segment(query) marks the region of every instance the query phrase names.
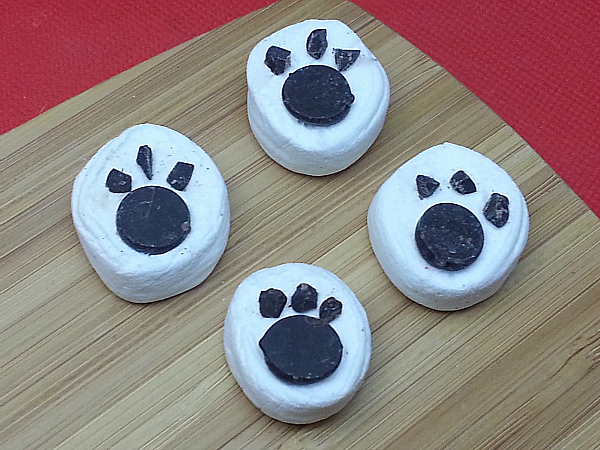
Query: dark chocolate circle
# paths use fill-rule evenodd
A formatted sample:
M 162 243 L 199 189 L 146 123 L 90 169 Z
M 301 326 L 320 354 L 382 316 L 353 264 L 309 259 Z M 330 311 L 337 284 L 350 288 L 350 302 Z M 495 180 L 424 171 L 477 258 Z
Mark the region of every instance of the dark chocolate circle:
M 290 73 L 283 86 L 282 91 L 283 103 L 291 114 L 301 121 L 309 124 L 325 126 L 338 123 L 348 114 L 350 107 L 354 100 L 354 96 L 346 79 L 339 71 L 331 67 L 322 65 L 309 65 Z
M 342 356 L 342 344 L 336 331 L 326 322 L 314 317 L 303 315 L 292 315 L 284 318 L 276 322 L 268 329 L 260 340 L 259 345 L 263 352 L 269 369 L 280 379 L 296 384 L 306 384 L 313 383 L 326 378 L 336 370 L 340 363 Z
M 439 269 L 450 271 L 456 271 L 466 268 L 474 262 L 482 251 L 484 239 L 483 229 L 480 222 L 474 214 L 466 208 L 460 205 L 452 203 L 440 203 L 432 206 L 423 213 L 416 226 L 415 233 L 416 244 L 422 257 L 431 265 Z
M 190 230 L 190 214 L 187 205 L 179 195 L 170 189 L 158 186 L 143 186 L 127 194 L 120 203 L 116 215 L 116 225 L 118 234 L 126 244 L 138 252 L 152 255 L 163 254 L 177 247 L 186 237 Z

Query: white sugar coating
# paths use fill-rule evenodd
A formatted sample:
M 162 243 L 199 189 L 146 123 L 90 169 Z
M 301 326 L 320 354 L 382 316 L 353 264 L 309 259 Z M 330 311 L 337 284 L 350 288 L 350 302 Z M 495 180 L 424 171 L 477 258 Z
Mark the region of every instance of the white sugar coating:
M 295 172 L 317 176 L 331 174 L 345 169 L 361 157 L 375 140 L 382 128 L 389 103 L 390 85 L 385 70 L 361 40 L 347 25 L 335 20 L 308 20 L 280 30 L 259 42 L 251 52 L 247 65 L 248 99 L 247 105 L 250 125 L 257 140 L 268 155 L 281 165 Z M 289 73 L 309 64 L 321 64 L 335 68 L 334 53 L 335 48 L 347 50 L 360 50 L 360 55 L 355 63 L 342 73 L 347 80 L 355 98 L 346 117 L 338 123 L 330 126 L 318 126 L 303 124 L 289 113 L 282 101 L 282 87 Z M 291 51 L 291 66 L 281 75 L 274 75 L 264 62 L 267 49 L 274 45 Z M 328 47 L 323 57 L 317 60 L 308 55 L 305 41 L 313 29 L 327 29 Z
M 319 421 L 341 410 L 352 398 L 364 379 L 369 365 L 371 350 L 371 335 L 367 316 L 360 302 L 349 287 L 335 275 L 320 267 L 298 263 L 290 263 L 254 272 L 238 286 L 230 303 L 225 321 L 224 342 L 226 358 L 232 373 L 248 398 L 267 415 L 283 422 L 301 424 Z M 281 380 L 270 371 L 258 343 L 268 328 L 281 318 L 297 314 L 290 306 L 291 297 L 300 283 L 308 283 L 318 291 L 317 309 L 302 314 L 318 317 L 318 309 L 323 301 L 332 295 L 342 303 L 342 314 L 329 323 L 339 336 L 344 348 L 340 364 L 329 377 L 311 384 L 294 384 Z M 280 289 L 287 296 L 288 302 L 279 318 L 264 318 L 259 311 L 259 293 L 270 288 Z
M 224 251 L 229 234 L 230 214 L 226 185 L 217 167 L 209 156 L 195 143 L 183 135 L 166 127 L 149 124 L 142 124 L 130 128 L 103 146 L 90 160 L 75 179 L 72 195 L 72 213 L 74 224 L 85 252 L 94 268 L 108 288 L 121 298 L 137 303 L 145 303 L 167 298 L 197 286 L 211 273 Z M 170 189 L 182 198 L 189 209 L 191 230 L 180 245 L 163 254 L 153 255 L 137 252 L 126 244 L 117 233 L 116 222 L 116 210 L 127 193 L 113 193 L 105 186 L 108 173 L 114 168 L 129 175 L 132 179 L 132 190 L 146 185 L 161 186 Z M 194 164 L 194 169 L 189 183 L 183 191 L 173 190 L 167 182 L 167 177 L 178 161 Z M 141 145 L 147 145 L 152 149 L 153 167 L 153 176 L 150 181 L 136 162 L 138 150 Z
M 465 147 L 449 143 L 445 143 L 423 151 L 400 167 L 380 188 L 370 206 L 368 214 L 368 229 L 373 250 L 384 271 L 395 286 L 408 297 L 418 303 L 437 310 L 456 310 L 468 307 L 489 297 L 499 289 L 515 266 L 526 244 L 529 227 L 529 216 L 525 200 L 519 188 L 505 171 L 488 158 Z M 480 256 L 469 266 L 459 271 L 447 271 L 433 267 L 424 260 L 417 247 L 415 239 L 415 227 L 422 214 L 431 206 L 444 202 L 460 204 L 472 212 L 480 221 L 484 234 L 484 243 Z M 501 194 L 509 198 L 509 218 L 507 223 L 500 229 L 483 217 L 484 208 L 492 192 Z M 477 189 L 475 193 L 461 195 L 452 189 L 449 182 L 453 174 L 460 170 L 465 171 L 475 183 Z M 438 181 L 441 186 L 429 197 L 420 200 L 415 181 L 418 175 L 426 175 Z

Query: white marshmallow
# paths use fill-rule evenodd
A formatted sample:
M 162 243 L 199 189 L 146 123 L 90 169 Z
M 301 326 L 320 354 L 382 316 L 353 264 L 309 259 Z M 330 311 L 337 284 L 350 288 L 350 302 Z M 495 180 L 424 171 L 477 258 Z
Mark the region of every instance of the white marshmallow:
M 368 369 L 371 351 L 371 335 L 367 316 L 361 304 L 349 287 L 334 274 L 317 266 L 297 263 L 289 263 L 255 272 L 243 281 L 236 290 L 229 306 L 225 322 L 224 338 L 225 354 L 232 373 L 244 392 L 253 403 L 266 414 L 280 421 L 299 424 L 316 422 L 336 413 L 350 401 L 362 382 Z M 276 377 L 267 366 L 264 355 L 258 344 L 267 329 L 282 318 L 297 314 L 289 305 L 293 294 L 300 283 L 308 283 L 318 291 L 318 309 L 303 314 L 318 317 L 321 302 L 331 296 L 342 302 L 342 314 L 330 322 L 331 327 L 336 331 L 343 345 L 343 351 L 340 364 L 330 376 L 311 384 L 294 384 Z M 274 287 L 286 294 L 288 301 L 279 318 L 264 318 L 259 312 L 259 296 L 261 291 Z
M 212 272 L 224 250 L 228 239 L 230 215 L 226 186 L 218 169 L 209 156 L 193 142 L 181 134 L 166 127 L 148 124 L 131 127 L 102 147 L 90 160 L 75 179 L 72 195 L 72 212 L 74 224 L 83 247 L 92 265 L 108 288 L 120 297 L 132 302 L 141 303 L 156 301 L 181 293 L 198 285 Z M 116 210 L 127 193 L 112 193 L 106 186 L 107 175 L 113 168 L 130 175 L 132 179 L 132 190 L 146 185 L 161 186 L 170 189 L 182 198 L 187 205 L 190 215 L 190 232 L 178 246 L 163 254 L 150 255 L 136 251 L 126 244 L 118 234 L 116 224 Z M 194 164 L 194 169 L 189 183 L 183 191 L 173 190 L 167 181 L 167 176 L 178 161 Z M 139 146 L 147 145 L 152 149 L 153 161 L 153 175 L 150 181 L 136 162 Z
M 515 266 L 525 246 L 528 237 L 529 221 L 527 206 L 519 188 L 505 171 L 488 158 L 467 148 L 450 143 L 444 143 L 424 151 L 404 164 L 382 185 L 372 202 L 368 214 L 368 229 L 373 250 L 384 271 L 395 286 L 408 297 L 418 303 L 437 310 L 456 310 L 468 307 L 489 297 L 499 289 Z M 415 239 L 415 227 L 421 216 L 430 206 L 445 202 L 459 204 L 471 211 L 480 221 L 484 234 L 484 243 L 480 256 L 469 266 L 459 271 L 447 271 L 433 267 L 425 261 L 418 250 Z M 509 198 L 509 216 L 507 224 L 499 228 L 484 218 L 483 210 L 492 192 L 501 194 Z M 451 188 L 449 181 L 458 170 L 464 170 L 476 184 L 477 192 L 460 195 Z M 416 187 L 416 175 L 430 176 L 441 184 L 431 197 L 420 199 Z
M 268 155 L 281 165 L 295 172 L 317 176 L 331 174 L 345 169 L 361 157 L 375 140 L 382 128 L 389 103 L 390 89 L 389 80 L 382 66 L 361 40 L 347 25 L 335 20 L 308 20 L 285 28 L 260 41 L 251 52 L 247 65 L 248 99 L 247 105 L 250 125 L 257 140 Z M 304 124 L 290 114 L 282 102 L 282 87 L 289 73 L 309 64 L 322 64 L 335 68 L 334 48 L 361 50 L 358 60 L 342 73 L 347 80 L 355 98 L 346 117 L 338 123 L 330 126 L 317 126 Z M 273 45 L 291 51 L 291 65 L 282 75 L 276 75 L 264 64 L 266 51 Z M 306 41 L 311 31 L 322 28 L 327 30 L 328 49 L 318 61 L 307 54 Z

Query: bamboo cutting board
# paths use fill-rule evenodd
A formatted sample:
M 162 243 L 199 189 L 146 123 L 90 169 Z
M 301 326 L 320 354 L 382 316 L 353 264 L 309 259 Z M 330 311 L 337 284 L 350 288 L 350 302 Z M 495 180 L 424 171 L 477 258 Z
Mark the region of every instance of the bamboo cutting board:
M 187 42 L 85 92 L 0 138 L 2 235 L 0 323 L 0 447 L 5 448 L 279 448 L 365 448 L 369 447 L 463 449 L 490 448 L 594 448 L 600 441 L 600 227 L 596 217 L 521 138 L 475 96 L 423 53 L 358 7 L 345 1 L 285 0 Z M 114 296 L 93 271 L 78 241 L 70 216 L 70 193 L 74 177 L 100 146 L 131 125 L 147 122 L 166 125 L 190 137 L 211 155 L 227 181 L 232 213 L 231 233 L 227 249 L 213 274 L 199 287 L 169 300 L 147 305 L 130 304 Z M 530 238 L 522 258 L 503 288 L 489 300 L 469 309 L 448 314 L 429 310 L 406 299 L 385 277 L 369 246 L 365 212 L 379 186 L 403 163 L 422 150 L 446 140 L 471 147 L 493 159 L 511 174 L 525 194 L 531 217 Z M 229 300 L 240 281 L 259 268 L 295 261 L 317 264 L 339 275 L 355 292 L 368 313 L 372 332 L 373 355 L 366 382 L 351 403 L 337 415 L 313 425 L 293 426 L 270 420 L 248 401 L 228 370 L 223 351 L 223 323 Z M 287 171 L 268 158 L 254 140 L 246 116 L 245 65 L 248 53 L 260 39 L 285 26 L 309 18 L 337 18 L 354 29 L 383 64 L 391 80 L 391 102 L 384 130 L 368 153 L 346 171 L 317 179 Z

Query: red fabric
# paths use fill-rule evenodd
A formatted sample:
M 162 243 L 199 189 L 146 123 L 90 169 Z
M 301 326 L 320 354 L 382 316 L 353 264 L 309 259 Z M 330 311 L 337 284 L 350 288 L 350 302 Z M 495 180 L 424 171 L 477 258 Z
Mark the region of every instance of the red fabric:
M 600 217 L 600 0 L 506 0 L 487 2 L 479 0 L 456 0 L 451 2 L 439 0 L 354 0 L 361 6 L 431 56 L 484 101 L 510 125 L 547 161 Z M 6 132 L 65 100 L 118 73 L 169 48 L 272 2 L 268 0 L 197 1 L 187 0 L 162 1 L 104 0 L 85 2 L 70 0 L 5 0 L 0 7 L 0 133 Z

